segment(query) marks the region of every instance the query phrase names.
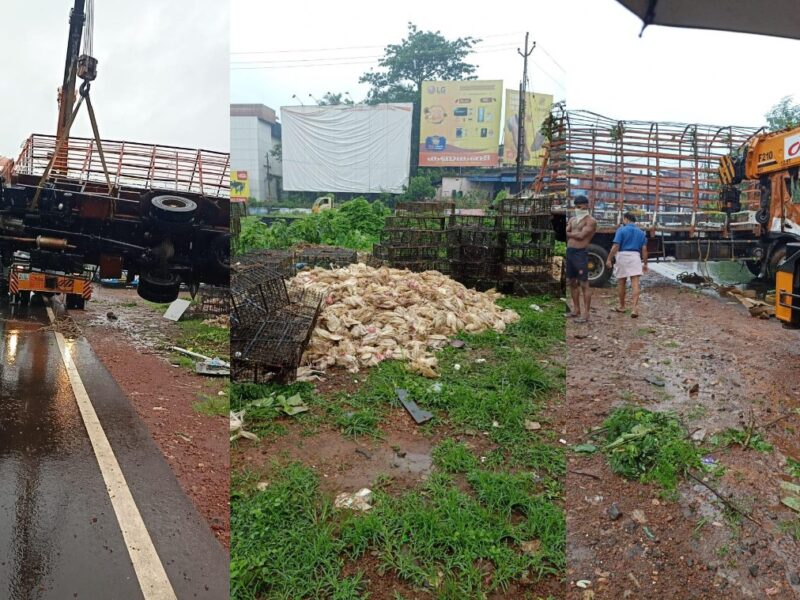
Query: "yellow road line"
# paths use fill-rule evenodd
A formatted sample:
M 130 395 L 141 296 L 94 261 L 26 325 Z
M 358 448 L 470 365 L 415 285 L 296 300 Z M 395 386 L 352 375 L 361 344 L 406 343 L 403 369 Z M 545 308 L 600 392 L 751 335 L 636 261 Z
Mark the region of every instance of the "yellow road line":
M 79 409 L 99 466 L 142 592 L 145 600 L 178 600 L 127 484 L 123 474 L 84 386 L 72 357 L 69 346 L 61 333 L 55 332 L 56 338 L 62 359 Z M 52 310 L 49 306 L 45 309 L 52 324 L 56 320 Z

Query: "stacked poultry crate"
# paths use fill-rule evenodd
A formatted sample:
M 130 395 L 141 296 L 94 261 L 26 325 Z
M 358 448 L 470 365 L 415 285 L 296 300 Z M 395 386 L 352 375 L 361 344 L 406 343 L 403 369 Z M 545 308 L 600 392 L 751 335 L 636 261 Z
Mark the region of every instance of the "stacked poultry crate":
M 290 277 L 295 274 L 296 264 L 295 256 L 293 252 L 289 250 L 273 249 L 257 249 L 237 257 L 236 263 L 240 268 L 256 266 L 263 266 L 278 272 L 284 277 Z
M 296 251 L 295 256 L 296 263 L 308 268 L 320 267 L 328 269 L 339 268 L 358 262 L 357 252 L 351 249 L 326 246 L 307 246 Z
M 231 309 L 231 347 L 233 380 L 241 382 L 248 381 L 259 383 L 271 380 L 289 382 L 294 379 L 303 354 L 313 332 L 321 307 L 322 295 L 308 290 L 289 290 L 281 273 L 262 264 L 235 268 L 231 281 L 230 293 Z
M 514 287 L 514 292 L 520 294 L 561 293 L 561 274 L 554 272 L 554 254 L 555 236 L 551 222 L 550 202 L 546 199 L 536 198 L 504 199 L 499 208 L 498 225 L 503 237 L 503 248 L 500 263 L 500 280 Z
M 496 288 L 520 294 L 561 293 L 563 286 L 560 274 L 554 264 L 555 237 L 552 229 L 549 200 L 530 198 L 518 199 L 504 199 L 496 211 L 456 211 L 452 203 L 415 202 L 399 203 L 394 217 L 388 217 L 380 244 L 374 247 L 374 254 L 392 267 L 420 271 L 431 269 L 448 274 L 465 285 L 479 289 Z
M 394 216 L 387 217 L 384 229 L 381 233 L 380 243 L 374 246 L 373 253 L 376 258 L 386 262 L 394 268 L 407 269 L 416 272 L 435 270 L 446 274 L 450 274 L 450 259 L 449 255 L 450 237 L 449 222 L 455 207 L 453 202 L 401 202 L 397 204 Z
M 194 313 L 201 315 L 213 317 L 213 316 L 226 315 L 230 314 L 230 300 L 229 289 L 224 287 L 216 286 L 201 285 L 198 292 L 196 302 L 194 306 Z

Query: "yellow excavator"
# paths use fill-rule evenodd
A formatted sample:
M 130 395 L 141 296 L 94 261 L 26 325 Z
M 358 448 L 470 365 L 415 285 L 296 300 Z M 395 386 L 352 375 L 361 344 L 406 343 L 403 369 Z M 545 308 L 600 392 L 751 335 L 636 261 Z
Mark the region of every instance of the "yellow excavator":
M 768 264 L 774 266 L 776 289 L 775 316 L 789 327 L 800 327 L 800 176 L 800 126 L 780 131 L 760 134 L 753 137 L 737 153 L 720 158 L 719 172 L 722 185 L 721 196 L 724 205 L 738 207 L 739 191 L 737 185 L 745 181 L 759 181 L 760 206 L 754 217 L 759 226 L 764 254 L 765 272 Z

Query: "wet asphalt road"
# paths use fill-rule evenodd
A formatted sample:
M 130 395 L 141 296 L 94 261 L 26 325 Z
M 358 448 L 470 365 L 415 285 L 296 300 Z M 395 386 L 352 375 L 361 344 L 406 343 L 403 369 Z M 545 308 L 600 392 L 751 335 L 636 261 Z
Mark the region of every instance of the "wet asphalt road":
M 0 305 L 0 598 L 12 600 L 84 598 L 139 599 L 143 596 L 65 370 L 53 332 L 49 330 L 46 312 L 42 306 L 12 310 Z M 126 398 L 83 338 L 74 342 L 74 360 L 177 597 L 219 599 L 228 597 L 228 557 L 179 485 L 169 467 Z

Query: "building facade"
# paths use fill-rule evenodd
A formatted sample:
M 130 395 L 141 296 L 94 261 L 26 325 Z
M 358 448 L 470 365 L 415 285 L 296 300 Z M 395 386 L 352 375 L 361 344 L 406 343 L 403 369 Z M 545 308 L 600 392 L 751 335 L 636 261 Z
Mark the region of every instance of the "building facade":
M 247 171 L 250 189 L 250 197 L 258 201 L 273 200 L 280 199 L 282 190 L 282 168 L 280 157 L 272 153 L 280 144 L 281 136 L 280 127 L 274 110 L 262 104 L 230 104 L 230 133 L 231 171 Z

